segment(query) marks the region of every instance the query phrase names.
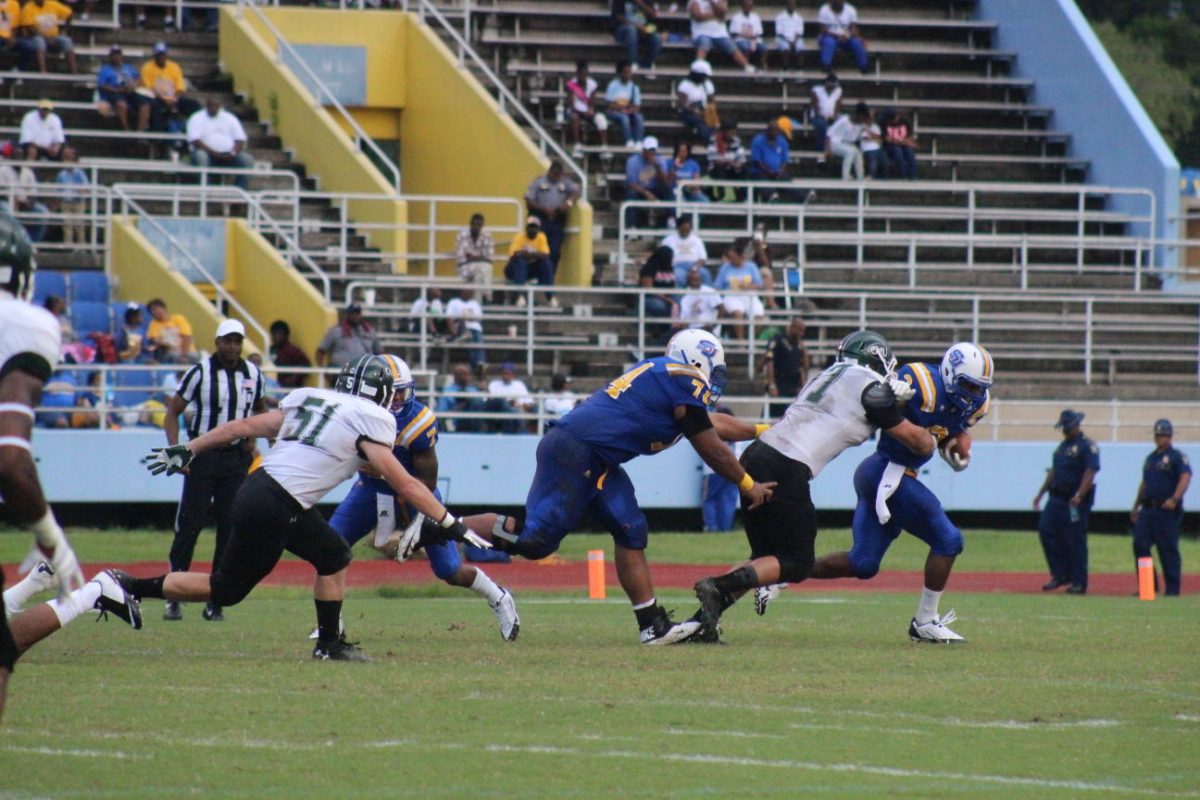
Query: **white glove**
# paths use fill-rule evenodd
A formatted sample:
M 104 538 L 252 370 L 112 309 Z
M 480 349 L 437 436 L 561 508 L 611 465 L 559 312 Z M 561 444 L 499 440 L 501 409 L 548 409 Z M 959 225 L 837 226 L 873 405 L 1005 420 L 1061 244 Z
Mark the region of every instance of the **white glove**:
M 888 384 L 896 397 L 898 403 L 904 403 L 911 399 L 915 394 L 915 390 L 912 385 L 905 381 L 895 377 L 888 378 Z
M 409 559 L 421 544 L 421 531 L 426 518 L 423 513 L 418 512 L 400 535 L 394 559 L 399 563 L 403 563 Z
M 54 518 L 53 514 L 48 508 L 44 517 L 31 526 L 35 533 L 36 546 L 22 564 L 19 571 L 26 574 L 39 560 L 48 559 L 56 574 L 59 597 L 63 597 L 75 589 L 82 588 L 86 582 L 75 555 L 63 532 Z
M 965 458 L 961 457 L 958 453 L 951 451 L 950 445 L 954 440 L 949 440 L 946 444 L 939 448 L 939 453 L 945 462 L 956 472 L 962 472 L 969 466 L 970 460 L 969 456 Z

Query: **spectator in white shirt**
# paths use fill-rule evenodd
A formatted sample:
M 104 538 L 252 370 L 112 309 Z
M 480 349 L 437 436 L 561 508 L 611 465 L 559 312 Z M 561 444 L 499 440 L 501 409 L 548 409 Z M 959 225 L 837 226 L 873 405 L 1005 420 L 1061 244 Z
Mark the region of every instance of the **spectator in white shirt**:
M 451 299 L 446 307 L 446 313 L 450 341 L 467 340 L 476 345 L 483 341 L 483 329 L 482 324 L 483 312 L 482 305 L 476 300 L 472 289 L 465 288 L 460 291 L 459 297 Z M 468 359 L 473 370 L 480 372 L 486 361 L 486 352 L 480 347 L 467 347 Z
M 703 328 L 710 331 L 716 325 L 719 311 L 722 307 L 722 297 L 713 287 L 703 284 L 700 269 L 693 269 L 688 273 L 686 286 L 688 290 L 679 300 L 680 310 L 680 321 L 689 328 Z
M 446 335 L 449 329 L 445 314 L 445 307 L 441 297 L 441 289 L 437 287 L 429 287 L 424 296 L 418 295 L 411 305 L 410 310 L 408 328 L 411 333 L 423 333 L 435 338 Z
M 706 110 L 709 102 L 715 93 L 715 88 L 710 78 L 712 74 L 712 66 L 706 61 L 698 58 L 690 65 L 688 75 L 676 86 L 676 107 L 677 115 L 684 126 L 687 134 L 701 141 L 708 141 L 713 131 L 706 121 Z
M 23 116 L 20 127 L 19 144 L 24 151 L 25 159 L 30 161 L 39 160 L 59 160 L 65 141 L 65 134 L 61 118 L 53 110 L 53 103 L 47 99 L 38 100 L 36 109 L 30 111 Z
M 18 169 L 6 161 L 0 164 L 0 209 L 17 215 L 33 243 L 41 242 L 45 237 L 48 226 L 45 215 L 49 213 L 48 207 L 43 203 L 37 201 L 34 193 L 37 185 L 36 177 L 29 167 L 23 166 Z M 11 142 L 4 142 L 0 147 L 0 156 L 8 160 L 17 152 Z M 36 215 L 32 220 L 29 215 Z
M 686 286 L 689 272 L 693 270 L 699 271 L 703 285 L 711 285 L 712 278 L 707 268 L 706 263 L 708 257 L 705 243 L 693 230 L 692 216 L 680 214 L 676 222 L 676 231 L 663 239 L 661 245 L 669 248 L 673 251 L 672 266 L 677 287 Z
M 776 48 L 780 51 L 782 58 L 781 66 L 786 70 L 791 70 L 799 66 L 799 61 L 803 48 L 804 22 L 796 7 L 796 0 L 787 0 L 786 9 L 778 14 L 775 19 L 774 27 L 776 38 Z
M 867 123 L 864 127 L 860 145 L 864 160 L 865 173 L 868 178 L 877 179 L 887 178 L 889 170 L 888 160 L 882 148 L 883 144 L 883 137 L 881 128 L 873 113 L 868 115 Z
M 569 139 L 574 145 L 572 156 L 579 159 L 583 154 L 582 127 L 585 121 L 591 123 L 597 132 L 599 143 L 604 148 L 607 144 L 607 134 L 608 120 L 604 114 L 597 112 L 595 105 L 595 97 L 599 89 L 597 81 L 590 77 L 587 61 L 576 61 L 576 75 L 565 83 L 565 89 L 568 103 Z
M 842 159 L 842 180 L 850 180 L 852 176 L 860 180 L 864 179 L 864 164 L 863 155 L 860 145 L 866 127 L 870 122 L 871 117 L 869 109 L 866 104 L 861 102 L 856 105 L 853 116 L 843 115 L 828 130 L 826 146 L 826 155 L 839 155 Z
M 492 296 L 491 287 L 494 271 L 494 242 L 490 233 L 484 230 L 485 219 L 482 213 L 476 213 L 471 216 L 469 229 L 460 232 L 456 238 L 455 247 L 456 264 L 458 273 L 467 283 L 477 284 L 485 287 L 483 298 L 491 302 Z
M 571 382 L 570 376 L 556 373 L 551 377 L 551 394 L 544 400 L 544 407 L 546 412 L 560 418 L 572 410 L 579 401 L 578 395 L 568 388 Z
M 754 4 L 753 0 L 740 0 L 741 10 L 730 18 L 728 24 L 728 29 L 736 47 L 745 55 L 748 61 L 756 61 L 759 69 L 766 69 L 767 49 L 763 40 L 763 24 L 759 15 L 753 10 Z
M 812 104 L 810 116 L 816 139 L 816 149 L 820 152 L 824 152 L 827 129 L 841 114 L 843 91 L 835 74 L 828 72 L 823 83 L 814 86 L 811 92 Z
M 499 377 L 489 382 L 487 389 L 489 397 L 486 406 L 489 411 L 508 413 L 520 413 L 532 410 L 534 402 L 525 383 L 515 377 L 515 365 L 511 362 L 506 362 L 500 366 Z M 506 433 L 516 433 L 521 429 L 520 421 L 501 421 L 496 424 L 497 430 Z
M 868 58 L 865 44 L 859 34 L 856 10 L 854 6 L 841 0 L 832 0 L 821 6 L 818 12 L 818 21 L 821 31 L 819 38 L 822 68 L 827 72 L 831 69 L 836 50 L 841 49 L 851 52 L 860 71 L 865 74 L 868 68 Z
M 734 43 L 724 25 L 728 10 L 727 0 L 689 0 L 687 8 L 691 21 L 691 37 L 696 49 L 696 59 L 704 60 L 710 50 L 717 48 L 730 57 L 747 72 L 754 72 L 755 68 L 751 66 L 745 56 Z
M 246 150 L 247 136 L 238 118 L 231 113 L 221 108 L 219 99 L 214 96 L 207 99 L 205 108 L 194 113 L 187 121 L 186 135 L 192 149 L 191 156 L 192 164 L 198 167 L 214 167 L 247 169 L 253 166 L 254 160 Z M 239 188 L 246 189 L 247 177 L 239 176 L 234 182 Z

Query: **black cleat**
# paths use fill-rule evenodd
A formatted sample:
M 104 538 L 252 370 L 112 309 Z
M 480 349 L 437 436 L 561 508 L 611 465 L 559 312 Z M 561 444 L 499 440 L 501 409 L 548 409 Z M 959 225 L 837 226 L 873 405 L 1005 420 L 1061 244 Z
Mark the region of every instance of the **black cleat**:
M 1042 586 L 1042 591 L 1053 591 L 1064 586 L 1069 584 L 1069 581 L 1065 579 L 1055 577 Z
M 347 642 L 344 635 L 335 641 L 329 642 L 318 641 L 313 650 L 313 658 L 317 660 L 331 660 L 355 662 L 370 662 L 371 660 L 356 643 Z
M 686 643 L 697 644 L 725 644 L 721 639 L 721 629 L 719 624 L 710 626 L 703 624 L 701 620 L 702 612 L 698 612 L 687 621 L 694 622 L 699 626 L 694 634 L 685 640 Z
M 100 612 L 100 619 L 104 619 L 110 613 L 124 621 L 136 630 L 142 628 L 143 623 L 139 603 L 123 588 L 121 576 L 127 577 L 118 570 L 106 570 L 96 575 L 92 580 L 100 586 L 102 592 L 93 607 Z
M 181 604 L 176 601 L 167 600 L 165 606 L 163 616 L 163 621 L 181 621 L 183 618 Z
M 205 606 L 202 612 L 202 618 L 207 621 L 217 622 L 221 622 L 225 621 L 222 607 L 209 602 Z
M 1073 584 L 1066 590 L 1066 594 L 1076 594 L 1081 595 L 1086 594 L 1087 590 L 1085 586 Z
M 704 578 L 694 584 L 694 591 L 701 607 L 694 618 L 701 623 L 701 631 L 706 631 L 705 635 L 711 637 L 715 640 L 719 640 L 720 633 L 719 624 L 720 617 L 725 606 L 722 591 L 717 587 L 713 578 Z

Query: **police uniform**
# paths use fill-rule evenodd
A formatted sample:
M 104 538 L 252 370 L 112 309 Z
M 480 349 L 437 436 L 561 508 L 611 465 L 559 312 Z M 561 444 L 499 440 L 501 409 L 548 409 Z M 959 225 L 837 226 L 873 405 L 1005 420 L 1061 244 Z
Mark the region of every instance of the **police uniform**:
M 1138 501 L 1140 510 L 1133 531 L 1134 558 L 1150 556 L 1152 546 L 1157 548 L 1165 583 L 1165 595 L 1179 595 L 1181 586 L 1181 558 L 1179 548 L 1180 527 L 1184 511 L 1182 501 L 1173 509 L 1162 509 L 1162 502 L 1173 497 L 1181 476 L 1192 472 L 1187 455 L 1170 445 L 1163 450 L 1157 449 L 1147 456 L 1143 465 L 1143 493 Z M 1173 432 L 1168 421 L 1163 431 L 1169 436 Z M 1155 433 L 1160 434 L 1160 427 L 1165 419 L 1155 424 Z
M 1068 582 L 1077 590 L 1086 590 L 1088 579 L 1088 562 L 1087 529 L 1095 495 L 1095 485 L 1083 496 L 1078 506 L 1073 507 L 1070 502 L 1082 484 L 1084 474 L 1088 469 L 1100 471 L 1099 449 L 1094 442 L 1081 432 L 1076 436 L 1065 439 L 1055 450 L 1052 460 L 1052 475 L 1048 488 L 1049 498 L 1039 517 L 1038 531 L 1052 578 L 1059 583 Z
M 769 343 L 766 358 L 773 363 L 774 382 L 778 393 L 778 399 L 770 402 L 770 412 L 773 417 L 782 416 L 803 385 L 806 379 L 805 361 L 806 351 L 805 344 L 802 339 L 794 343 L 786 333 L 778 333 Z

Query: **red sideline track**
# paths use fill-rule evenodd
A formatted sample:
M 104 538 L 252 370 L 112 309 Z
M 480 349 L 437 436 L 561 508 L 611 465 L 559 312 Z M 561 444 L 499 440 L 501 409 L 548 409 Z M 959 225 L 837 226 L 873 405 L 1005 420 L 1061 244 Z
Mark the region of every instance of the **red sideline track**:
M 492 578 L 515 590 L 571 591 L 587 595 L 587 561 L 569 562 L 551 558 L 541 562 L 515 561 L 511 563 L 481 565 Z M 419 585 L 437 582 L 425 560 L 416 560 L 403 564 L 382 560 L 355 561 L 349 569 L 348 582 L 349 586 Z M 955 571 L 951 577 L 948 590 L 955 592 L 998 593 L 1039 593 L 1048 576 L 1044 573 Z M 922 573 L 914 571 L 884 571 L 869 581 L 846 579 L 807 582 L 793 587 L 797 590 L 823 592 L 842 591 L 917 592 L 922 584 Z M 726 567 L 711 565 L 655 563 L 651 565 L 655 585 L 660 588 L 690 589 L 698 578 L 723 572 Z M 263 583 L 267 586 L 311 586 L 314 574 L 311 566 L 301 561 L 281 561 Z M 1092 595 L 1128 596 L 1136 590 L 1136 580 L 1132 570 L 1127 574 L 1094 574 L 1089 577 L 1088 593 Z M 93 563 L 86 564 L 83 571 L 89 576 L 103 568 L 116 567 L 140 577 L 162 574 L 166 566 L 164 562 L 132 562 L 119 564 Z M 614 564 L 606 562 L 607 584 L 619 593 Z M 195 562 L 192 569 L 202 572 L 210 571 L 209 562 Z M 16 576 L 16 565 L 5 565 L 10 582 Z

